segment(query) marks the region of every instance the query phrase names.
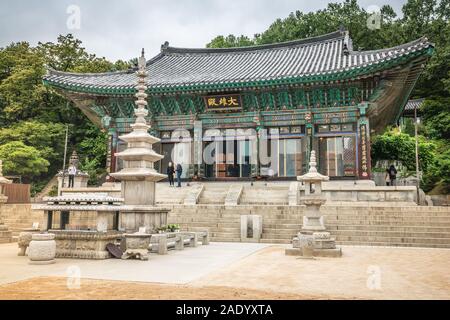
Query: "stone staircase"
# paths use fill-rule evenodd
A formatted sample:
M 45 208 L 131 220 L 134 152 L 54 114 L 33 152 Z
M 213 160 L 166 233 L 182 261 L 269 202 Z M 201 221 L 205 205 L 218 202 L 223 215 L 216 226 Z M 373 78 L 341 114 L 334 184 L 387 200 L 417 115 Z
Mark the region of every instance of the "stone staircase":
M 37 193 L 33 199 L 33 202 L 42 202 L 42 199 L 49 194 L 53 187 L 56 186 L 57 188 L 58 184 L 57 176 L 55 175 L 46 185 L 39 193 Z
M 362 207 L 328 206 L 323 208 L 325 216 L 327 228 L 336 239 L 336 244 L 347 245 L 394 246 L 421 247 L 450 248 L 450 207 L 428 207 L 422 206 L 400 207 Z M 263 231 L 260 243 L 290 243 L 301 227 L 303 212 L 303 206 L 266 206 L 243 206 L 227 207 L 219 205 L 198 205 L 196 206 L 173 206 L 172 210 L 169 215 L 169 223 L 179 223 L 183 230 L 192 231 L 209 230 L 212 241 L 240 242 L 240 215 L 247 214 L 258 214 L 263 216 Z
M 217 185 L 211 184 L 207 186 L 206 186 L 200 196 L 199 200 L 199 204 L 224 204 L 227 194 L 229 187 L 229 185 L 225 185 L 219 184 Z
M 42 223 L 43 217 L 42 212 L 36 211 L 33 212 L 31 209 L 31 204 L 9 204 L 5 205 L 1 205 L 0 208 L 1 216 L 1 220 L 4 224 L 8 226 L 10 231 L 12 231 L 12 235 L 15 240 L 17 238 L 22 229 L 31 228 L 34 222 Z
M 256 184 L 252 186 L 245 186 L 243 193 L 240 200 L 240 204 L 249 205 L 257 204 L 260 205 L 270 204 L 283 205 L 287 205 L 288 201 L 289 185 L 271 186 L 268 187 L 264 185 L 260 184 Z

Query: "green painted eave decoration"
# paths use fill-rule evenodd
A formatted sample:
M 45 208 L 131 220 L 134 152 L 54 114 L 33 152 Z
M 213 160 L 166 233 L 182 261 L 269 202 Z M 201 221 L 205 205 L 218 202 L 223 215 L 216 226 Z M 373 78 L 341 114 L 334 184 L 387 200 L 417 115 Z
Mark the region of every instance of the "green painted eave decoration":
M 380 63 L 350 70 L 342 71 L 330 74 L 320 75 L 313 75 L 302 77 L 294 77 L 279 79 L 269 79 L 253 81 L 234 82 L 207 84 L 183 85 L 169 86 L 151 87 L 146 92 L 150 94 L 171 94 L 180 92 L 184 92 L 205 91 L 203 92 L 226 90 L 236 90 L 252 88 L 266 88 L 276 86 L 285 86 L 310 83 L 319 82 L 324 82 L 353 79 L 359 76 L 388 69 L 396 65 L 402 64 L 409 60 L 422 55 L 431 56 L 434 49 L 429 47 L 397 58 Z M 75 92 L 96 94 L 105 95 L 134 95 L 136 91 L 135 87 L 119 88 L 111 88 L 91 87 L 67 84 L 59 82 L 44 80 L 44 84 L 58 88 Z

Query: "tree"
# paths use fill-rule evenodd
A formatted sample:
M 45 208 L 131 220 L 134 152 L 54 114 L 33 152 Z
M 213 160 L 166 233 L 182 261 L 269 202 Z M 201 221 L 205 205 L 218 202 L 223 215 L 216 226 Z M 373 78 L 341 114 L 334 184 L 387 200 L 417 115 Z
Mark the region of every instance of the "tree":
M 4 174 L 13 175 L 18 175 L 22 176 L 23 181 L 28 182 L 32 180 L 32 178 L 37 177 L 42 173 L 47 172 L 49 162 L 45 159 L 43 157 L 41 152 L 35 148 L 30 146 L 26 146 L 23 142 L 16 141 L 15 141 L 0 145 L 0 157 L 3 161 Z
M 54 172 L 61 167 L 64 148 L 65 126 L 59 123 L 43 123 L 35 121 L 22 121 L 10 127 L 0 129 L 0 145 L 3 144 L 14 141 L 18 141 L 24 144 L 35 148 L 40 151 L 44 158 L 51 164 L 50 168 L 51 172 Z

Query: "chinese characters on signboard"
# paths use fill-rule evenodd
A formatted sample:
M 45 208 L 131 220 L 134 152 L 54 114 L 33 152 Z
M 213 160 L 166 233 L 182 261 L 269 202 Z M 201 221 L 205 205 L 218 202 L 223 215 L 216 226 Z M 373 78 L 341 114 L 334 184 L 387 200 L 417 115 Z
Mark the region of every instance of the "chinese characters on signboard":
M 367 137 L 366 126 L 367 125 L 363 124 L 360 126 L 361 144 L 361 174 L 364 178 L 368 176 L 368 168 L 367 149 Z
M 229 95 L 224 95 L 208 96 L 204 97 L 205 102 L 207 110 L 225 111 L 230 110 L 241 110 L 242 108 L 240 95 L 236 94 L 233 94 Z

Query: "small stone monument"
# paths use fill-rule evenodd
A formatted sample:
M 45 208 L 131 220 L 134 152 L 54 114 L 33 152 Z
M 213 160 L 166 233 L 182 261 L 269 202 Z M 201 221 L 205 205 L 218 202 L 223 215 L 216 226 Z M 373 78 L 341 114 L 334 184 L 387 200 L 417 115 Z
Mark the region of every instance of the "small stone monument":
M 299 201 L 306 206 L 302 228 L 297 237 L 293 238 L 293 248 L 286 249 L 286 255 L 298 255 L 307 258 L 311 258 L 315 256 L 335 257 L 339 257 L 343 254 L 340 248 L 336 248 L 335 239 L 330 237 L 330 233 L 326 232 L 326 228 L 324 222 L 324 218 L 320 212 L 320 207 L 326 202 L 326 198 L 322 193 L 322 181 L 326 181 L 330 178 L 317 172 L 315 151 L 311 151 L 311 154 L 308 173 L 297 178 L 297 180 L 304 182 L 305 188 L 305 192 L 304 197 Z
M 5 178 L 2 174 L 2 160 L 0 160 L 0 206 L 4 203 L 6 203 L 8 198 L 5 194 L 5 185 L 10 183 L 11 185 L 12 181 Z M 12 241 L 12 234 L 8 227 L 9 226 L 4 225 L 2 221 L 0 215 L 0 243 L 8 243 Z

